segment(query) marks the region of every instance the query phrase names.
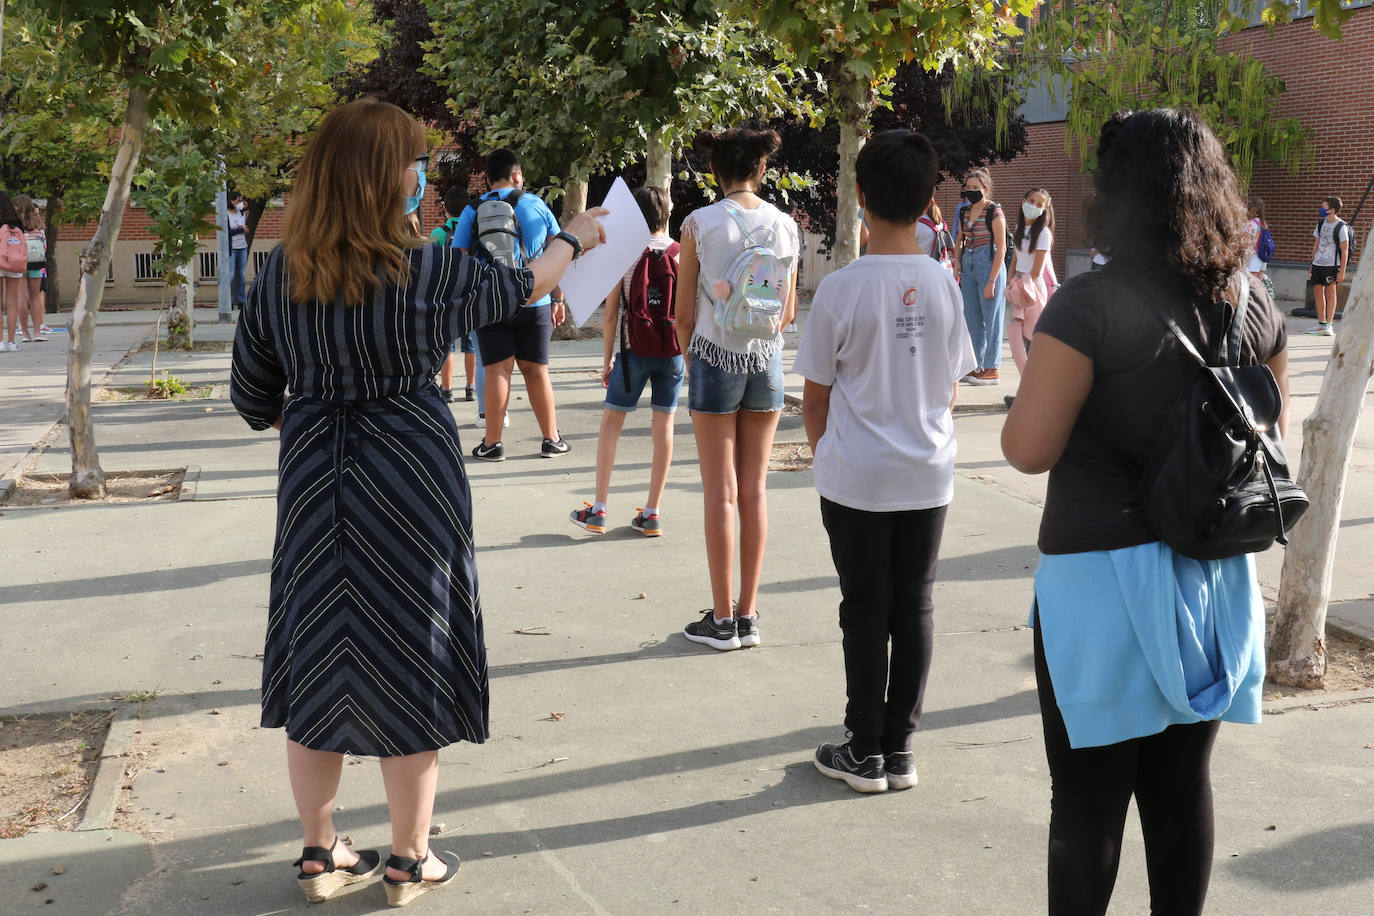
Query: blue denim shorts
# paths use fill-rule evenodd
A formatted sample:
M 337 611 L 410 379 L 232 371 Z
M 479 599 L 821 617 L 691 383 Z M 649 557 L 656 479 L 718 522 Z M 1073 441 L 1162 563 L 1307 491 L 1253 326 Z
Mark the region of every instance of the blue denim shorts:
M 641 357 L 630 351 L 624 351 L 617 356 L 609 376 L 604 405 L 606 409 L 628 413 L 636 408 L 646 383 L 651 387 L 651 409 L 656 412 L 670 414 L 675 412 L 684 375 L 684 361 L 681 355 L 669 357 Z
M 750 412 L 769 412 L 782 410 L 784 403 L 784 387 L 781 352 L 777 352 L 770 360 L 765 371 L 737 373 L 718 368 L 693 355 L 689 380 L 689 407 L 691 411 L 712 414 L 729 414 L 742 410 Z

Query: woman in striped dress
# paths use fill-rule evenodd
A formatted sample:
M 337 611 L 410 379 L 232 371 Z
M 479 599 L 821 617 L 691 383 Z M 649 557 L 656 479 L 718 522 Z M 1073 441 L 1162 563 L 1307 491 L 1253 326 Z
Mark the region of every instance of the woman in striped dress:
M 426 139 L 422 127 L 396 106 L 367 99 L 342 106 L 326 117 L 301 163 L 282 244 L 270 254 L 242 311 L 234 348 L 231 398 L 251 427 L 281 429 L 278 508 L 262 691 L 262 725 L 286 728 L 290 781 L 305 835 L 298 881 L 312 901 L 374 874 L 380 856 L 337 845 L 332 813 L 344 753 L 380 757 L 394 845 L 384 877 L 392 904 L 451 881 L 459 861 L 451 852 L 428 856 L 429 827 L 436 786 L 438 749 L 461 739 L 481 744 L 488 735 L 488 680 L 471 529 L 471 504 L 455 422 L 432 379 L 454 340 L 476 327 L 505 319 L 552 289 L 577 253 L 600 242 L 599 208 L 578 218 L 525 270 L 486 265 L 456 249 L 424 244 L 405 224 L 425 192 Z

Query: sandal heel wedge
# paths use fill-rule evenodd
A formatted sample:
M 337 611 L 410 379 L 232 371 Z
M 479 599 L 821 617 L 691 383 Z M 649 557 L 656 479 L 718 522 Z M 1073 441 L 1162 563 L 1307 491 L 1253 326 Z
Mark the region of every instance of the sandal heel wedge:
M 338 867 L 333 864 L 333 845 L 328 850 L 320 847 L 307 847 L 303 852 L 302 857 L 292 864 L 299 868 L 305 860 L 325 863 L 325 869 L 318 873 L 298 872 L 297 882 L 310 903 L 324 902 L 345 887 L 362 882 L 374 877 L 380 865 L 380 853 L 374 850 L 357 850 L 358 862 L 349 867 Z
M 434 890 L 441 889 L 452 883 L 457 876 L 461 865 L 460 857 L 450 852 L 437 852 L 432 854 L 445 863 L 447 869 L 443 877 L 435 880 L 425 880 L 421 878 L 421 866 L 430 856 L 417 860 L 393 856 L 387 860 L 387 867 L 410 872 L 412 876 L 408 881 L 395 881 L 389 877 L 383 877 L 388 904 L 394 907 L 406 906 L 418 897 Z

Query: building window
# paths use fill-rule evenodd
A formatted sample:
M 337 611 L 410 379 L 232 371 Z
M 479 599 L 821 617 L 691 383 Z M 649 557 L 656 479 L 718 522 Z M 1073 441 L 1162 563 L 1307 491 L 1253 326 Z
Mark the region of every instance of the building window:
M 161 256 L 153 252 L 135 252 L 134 257 L 134 276 L 135 282 L 150 282 L 161 281 L 163 277 L 162 261 Z
M 198 277 L 201 282 L 209 283 L 217 282 L 217 269 L 218 259 L 216 251 L 204 251 L 198 253 Z
M 1245 18 L 1254 26 L 1261 25 L 1263 21 L 1263 12 L 1268 4 L 1259 0 L 1229 0 L 1229 7 L 1232 14 Z M 1286 0 L 1293 20 L 1314 16 L 1313 4 L 1308 0 Z M 1341 0 L 1340 7 L 1348 10 L 1370 6 L 1374 0 Z
M 271 252 L 258 250 L 252 253 L 253 273 L 255 278 L 261 272 Z
M 106 285 L 112 285 L 115 281 L 115 277 L 113 267 L 113 260 L 112 258 L 107 267 L 107 275 L 105 281 Z

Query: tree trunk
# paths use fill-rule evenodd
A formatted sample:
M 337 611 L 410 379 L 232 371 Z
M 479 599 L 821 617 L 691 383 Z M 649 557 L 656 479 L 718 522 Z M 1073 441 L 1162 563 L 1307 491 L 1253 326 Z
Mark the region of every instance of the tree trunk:
M 1345 483 L 1359 418 L 1374 362 L 1374 255 L 1362 257 L 1313 413 L 1303 424 L 1303 456 L 1298 481 L 1309 497 L 1310 509 L 1293 530 L 1282 567 L 1278 603 L 1268 640 L 1268 676 L 1277 683 L 1297 687 L 1322 687 L 1326 664 L 1325 625 Z
M 646 161 L 646 185 L 662 188 L 666 192 L 670 190 L 672 178 L 672 160 L 671 151 L 663 140 L 663 130 L 659 128 L 650 132 L 648 138 Z
M 583 178 L 572 178 L 565 184 L 561 222 L 565 226 L 576 216 L 586 210 L 587 206 L 588 182 Z
M 61 304 L 59 273 L 56 267 L 56 247 L 60 228 L 54 217 L 61 211 L 62 202 L 60 198 L 50 198 L 44 212 L 46 244 L 47 248 L 46 266 L 45 308 L 53 313 L 60 310 Z
M 870 114 L 874 103 L 873 91 L 867 80 L 842 71 L 835 83 L 840 120 L 839 165 L 837 182 L 836 235 L 832 256 L 836 267 L 843 267 L 859 256 L 860 221 L 856 187 L 855 159 L 865 142 Z
M 120 141 L 96 233 L 79 257 L 80 275 L 70 326 L 68 354 L 68 379 L 66 397 L 73 465 L 69 485 L 70 494 L 76 498 L 100 499 L 106 496 L 104 473 L 99 464 L 90 405 L 91 364 L 94 334 L 107 270 L 129 198 L 131 182 L 143 147 L 148 123 L 146 90 L 130 88 Z

